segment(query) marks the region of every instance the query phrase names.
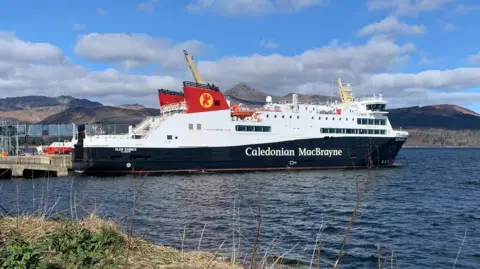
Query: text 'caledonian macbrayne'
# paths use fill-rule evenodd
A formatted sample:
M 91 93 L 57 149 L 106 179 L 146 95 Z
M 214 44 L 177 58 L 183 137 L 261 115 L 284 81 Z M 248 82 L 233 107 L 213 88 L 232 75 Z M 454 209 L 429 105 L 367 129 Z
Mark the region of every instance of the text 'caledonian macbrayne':
M 336 156 L 342 156 L 342 149 L 331 150 L 333 149 L 327 149 L 315 148 L 311 149 L 303 148 L 298 148 L 298 150 L 280 148 L 282 149 L 271 149 L 270 147 L 263 149 L 259 147 L 257 148 L 247 147 L 245 150 L 245 154 L 248 156 L 325 156 L 329 157 Z

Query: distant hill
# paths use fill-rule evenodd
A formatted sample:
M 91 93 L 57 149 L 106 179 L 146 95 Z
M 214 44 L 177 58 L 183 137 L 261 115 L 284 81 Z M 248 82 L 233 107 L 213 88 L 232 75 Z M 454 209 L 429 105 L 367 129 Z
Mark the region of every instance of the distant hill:
M 95 102 L 85 99 L 79 99 L 69 96 L 50 97 L 42 96 L 24 96 L 22 97 L 9 97 L 0 99 L 0 111 L 7 111 L 22 110 L 43 107 L 61 106 L 72 107 L 81 107 L 88 108 L 99 107 L 103 106 L 100 102 Z
M 69 124 L 73 122 L 76 124 L 102 122 L 107 123 L 132 124 L 136 124 L 149 116 L 159 115 L 159 110 L 151 108 L 135 109 L 131 109 L 122 107 L 102 106 L 103 107 L 89 108 L 85 108 L 77 107 L 71 108 L 49 117 L 40 122 L 42 124 Z
M 440 105 L 425 106 L 421 107 L 417 106 L 404 108 L 392 109 L 389 110 L 389 119 L 394 127 L 411 128 L 437 128 L 458 130 L 467 129 L 480 129 L 480 114 L 465 108 L 455 105 L 442 104 Z
M 50 97 L 42 96 L 24 96 L 22 97 L 9 97 L 0 99 L 0 119 L 11 121 L 18 121 L 24 123 L 36 123 L 44 121 L 47 118 L 62 112 L 70 108 L 81 108 L 88 109 L 101 107 L 103 106 L 100 102 L 95 102 L 85 99 L 79 99 L 69 96 Z

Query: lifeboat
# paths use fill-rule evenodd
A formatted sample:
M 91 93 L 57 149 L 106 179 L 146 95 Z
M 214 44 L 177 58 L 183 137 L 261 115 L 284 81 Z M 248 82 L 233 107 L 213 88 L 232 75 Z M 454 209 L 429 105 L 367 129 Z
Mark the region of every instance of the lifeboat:
M 252 116 L 255 112 L 255 111 L 248 109 L 239 108 L 241 107 L 238 105 L 234 105 L 232 108 L 231 115 L 235 117 L 242 118 L 242 119 L 248 117 L 252 117 Z

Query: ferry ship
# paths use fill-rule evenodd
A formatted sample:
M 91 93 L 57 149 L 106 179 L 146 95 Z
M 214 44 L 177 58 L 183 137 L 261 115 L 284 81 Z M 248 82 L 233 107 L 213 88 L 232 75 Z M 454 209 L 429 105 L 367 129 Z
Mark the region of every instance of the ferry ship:
M 193 58 L 184 50 L 185 57 L 195 80 L 183 82 L 183 93 L 163 89 L 158 91 L 160 111 L 158 116 L 148 117 L 134 127 L 129 125 L 128 133 L 123 135 L 89 134 L 85 132 L 85 125 L 79 125 L 72 156 L 72 168 L 79 172 L 89 174 L 120 174 L 135 173 L 150 174 L 174 172 L 243 171 L 260 170 L 300 170 L 330 168 L 359 168 L 392 166 L 395 159 L 408 137 L 408 132 L 392 129 L 386 109 L 387 102 L 380 95 L 364 98 L 354 98 L 350 84 L 345 85 L 338 79 L 340 101 L 320 103 L 309 103 L 299 102 L 297 94 L 293 94 L 291 101 L 275 102 L 271 96 L 266 97 L 265 104 L 259 108 L 248 108 L 240 104 L 232 104 L 223 94 L 217 86 L 206 83 L 198 72 L 193 62 Z

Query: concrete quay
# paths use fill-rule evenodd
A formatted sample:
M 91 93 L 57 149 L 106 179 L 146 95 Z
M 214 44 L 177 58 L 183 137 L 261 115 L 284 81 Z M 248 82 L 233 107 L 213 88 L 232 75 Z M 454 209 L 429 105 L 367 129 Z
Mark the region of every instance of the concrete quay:
M 72 162 L 71 155 L 40 155 L 36 156 L 9 156 L 0 158 L 0 178 L 21 177 L 31 178 L 34 177 L 57 177 L 68 176 L 68 172 L 72 167 Z

